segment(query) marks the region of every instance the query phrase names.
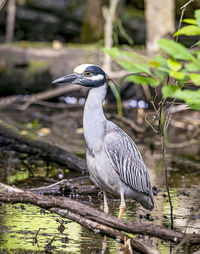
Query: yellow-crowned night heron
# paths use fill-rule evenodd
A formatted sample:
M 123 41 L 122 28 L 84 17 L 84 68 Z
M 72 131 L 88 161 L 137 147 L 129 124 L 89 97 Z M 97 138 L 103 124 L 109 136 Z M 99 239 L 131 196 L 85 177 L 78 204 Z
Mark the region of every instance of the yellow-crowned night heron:
M 88 64 L 82 64 L 74 69 L 74 74 L 64 76 L 53 81 L 53 84 L 60 83 L 72 83 L 91 88 L 88 95 L 84 108 L 83 123 L 84 135 L 86 143 L 86 155 L 87 165 L 91 180 L 103 190 L 104 198 L 104 211 L 108 214 L 108 208 L 106 196 L 106 191 L 114 195 L 119 195 L 121 198 L 120 210 L 118 218 L 121 218 L 125 207 L 125 198 L 134 199 L 147 209 L 152 210 L 154 206 L 154 200 L 148 172 L 141 155 L 137 147 L 133 141 L 125 132 L 112 122 L 107 120 L 104 114 L 102 105 L 106 95 L 107 90 L 106 75 L 104 71 L 99 66 Z

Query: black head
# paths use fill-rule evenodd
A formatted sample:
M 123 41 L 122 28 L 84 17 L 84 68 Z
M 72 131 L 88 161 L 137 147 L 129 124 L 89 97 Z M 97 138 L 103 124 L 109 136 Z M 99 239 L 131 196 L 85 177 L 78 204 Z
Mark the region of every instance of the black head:
M 98 87 L 104 85 L 106 82 L 106 75 L 104 71 L 98 66 L 96 65 L 87 64 L 83 64 L 78 66 L 74 69 L 74 74 L 70 74 L 57 79 L 51 83 L 54 83 L 52 84 L 61 83 L 72 83 L 77 84 L 82 86 L 91 87 Z

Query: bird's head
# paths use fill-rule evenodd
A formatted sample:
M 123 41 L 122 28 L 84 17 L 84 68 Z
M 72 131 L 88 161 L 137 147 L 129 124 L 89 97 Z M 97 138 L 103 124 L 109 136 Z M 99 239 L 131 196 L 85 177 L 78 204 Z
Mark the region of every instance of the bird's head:
M 106 81 L 106 75 L 105 73 L 99 66 L 90 64 L 83 64 L 78 66 L 74 69 L 74 72 L 75 73 L 64 76 L 53 81 L 52 84 L 63 83 L 72 83 L 77 84 L 82 86 L 91 87 L 98 87 L 104 85 Z

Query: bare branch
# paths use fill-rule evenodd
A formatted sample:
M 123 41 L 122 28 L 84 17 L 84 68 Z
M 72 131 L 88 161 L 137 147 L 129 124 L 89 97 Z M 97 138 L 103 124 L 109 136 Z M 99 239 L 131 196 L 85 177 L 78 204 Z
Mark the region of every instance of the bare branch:
M 170 241 L 175 243 L 179 243 L 185 238 L 187 244 L 199 244 L 200 240 L 200 234 L 188 234 L 179 232 L 165 228 L 164 227 L 152 224 L 142 224 L 121 220 L 111 215 L 108 215 L 91 207 L 68 198 L 64 197 L 43 196 L 33 193 L 29 191 L 20 192 L 11 192 L 7 193 L 5 190 L 5 184 L 3 187 L 4 191 L 1 190 L 1 183 L 0 186 L 0 201 L 10 203 L 15 203 L 19 202 L 24 203 L 30 203 L 46 209 L 56 208 L 69 210 L 71 212 L 79 215 L 85 218 L 101 224 L 105 226 L 110 227 L 117 230 L 137 234 L 148 235 L 160 238 L 166 241 Z
M 78 223 L 89 229 L 93 231 L 98 232 L 102 234 L 112 238 L 116 240 L 117 238 L 118 242 L 124 243 L 124 240 L 127 236 L 121 232 L 112 228 L 93 221 L 77 214 L 64 209 L 52 208 L 51 211 L 56 213 L 62 216 L 77 222 Z M 161 253 L 157 250 L 153 248 L 148 246 L 145 244 L 134 239 L 130 239 L 130 243 L 132 248 L 142 253 L 151 254 L 158 254 Z
M 29 97 L 26 99 L 25 100 L 26 102 L 19 108 L 22 110 L 24 110 L 33 103 L 37 102 L 38 101 L 44 100 L 56 97 L 66 93 L 77 91 L 78 91 L 82 88 L 78 86 L 68 85 L 64 85 L 62 86 L 58 86 L 57 88 L 48 90 L 40 93 L 34 94 Z
M 8 0 L 0 0 L 0 10 L 3 8 L 7 1 Z

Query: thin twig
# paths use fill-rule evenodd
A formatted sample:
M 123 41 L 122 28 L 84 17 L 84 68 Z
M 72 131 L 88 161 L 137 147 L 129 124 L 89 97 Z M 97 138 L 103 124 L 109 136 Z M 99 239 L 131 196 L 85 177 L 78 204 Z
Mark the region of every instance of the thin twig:
M 166 163 L 165 152 L 166 154 L 165 149 L 165 136 L 163 135 L 161 135 L 161 139 L 162 151 L 162 156 L 163 164 L 165 175 L 165 180 L 167 193 L 169 201 L 170 207 L 170 214 L 171 222 L 171 226 L 170 227 L 172 231 L 174 227 L 173 224 L 173 206 L 170 193 L 169 189 L 168 176 L 168 171 Z
M 8 0 L 0 0 L 0 10 L 3 8 L 7 1 Z
M 165 144 L 165 140 L 168 124 L 169 126 L 169 114 L 167 119 L 164 114 L 164 104 L 166 100 L 167 99 L 162 99 L 160 104 L 161 104 L 160 108 L 159 123 L 159 127 L 161 138 L 161 146 L 162 156 L 163 166 L 165 178 L 166 189 L 169 201 L 170 209 L 170 215 L 171 223 L 170 227 L 172 231 L 174 227 L 173 224 L 173 206 L 169 189 L 168 174 L 168 169 L 166 163 L 166 159 L 165 155 L 166 153 L 165 148 L 166 148 Z M 169 78 L 167 81 L 168 82 Z
M 166 100 L 167 99 L 162 99 L 161 102 L 160 112 L 159 123 L 161 138 L 161 146 L 163 162 L 163 166 L 165 175 L 165 180 L 167 193 L 169 201 L 170 207 L 171 228 L 173 231 L 173 206 L 171 198 L 169 189 L 168 176 L 168 170 L 167 168 L 165 154 L 166 154 L 165 147 L 165 140 L 166 134 L 171 118 L 170 110 L 168 112 L 166 118 L 163 114 L 164 108 L 164 104 Z M 180 29 L 185 11 L 187 6 L 192 2 L 195 0 L 190 0 L 180 8 L 181 10 L 181 16 L 179 21 L 178 30 Z M 170 108 L 171 109 L 174 104 L 176 99 L 174 99 L 171 104 Z M 167 85 L 169 82 L 169 75 L 167 79 Z M 178 40 L 178 35 L 176 38 L 176 43 Z
M 190 3 L 194 2 L 194 0 L 190 0 L 179 9 L 185 9 Z
M 194 2 L 194 0 L 190 0 L 180 8 L 181 10 L 181 15 L 179 20 L 178 29 L 176 30 L 179 30 L 181 26 L 184 14 L 187 7 L 190 3 Z M 175 40 L 177 42 L 179 37 L 178 35 Z
M 39 228 L 38 231 L 37 231 L 35 236 L 33 240 L 33 245 L 38 243 L 38 239 L 37 239 L 39 232 L 41 228 Z

